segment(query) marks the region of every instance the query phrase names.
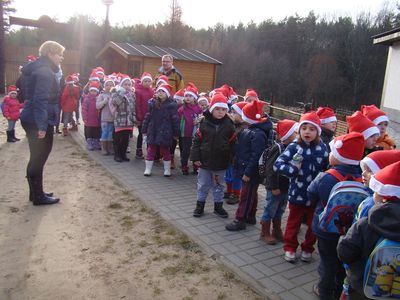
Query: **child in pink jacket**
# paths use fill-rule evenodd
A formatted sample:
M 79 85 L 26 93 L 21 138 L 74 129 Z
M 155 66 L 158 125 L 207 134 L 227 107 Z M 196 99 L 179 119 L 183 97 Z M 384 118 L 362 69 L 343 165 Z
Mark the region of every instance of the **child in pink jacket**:
M 21 140 L 15 137 L 15 125 L 18 120 L 20 116 L 20 111 L 23 107 L 23 104 L 19 103 L 17 96 L 17 90 L 16 86 L 12 85 L 7 88 L 8 95 L 4 97 L 2 108 L 3 114 L 5 118 L 6 118 L 8 122 L 7 135 L 7 142 L 15 142 Z

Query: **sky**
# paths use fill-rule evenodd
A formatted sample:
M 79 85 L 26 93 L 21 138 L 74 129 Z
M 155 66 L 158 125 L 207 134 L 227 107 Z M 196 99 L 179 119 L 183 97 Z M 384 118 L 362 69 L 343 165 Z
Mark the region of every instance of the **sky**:
M 312 9 L 316 15 L 331 18 L 339 16 L 348 16 L 355 17 L 362 12 L 370 12 L 375 15 L 385 4 L 394 10 L 396 0 L 279 0 L 177 0 L 182 9 L 182 22 L 197 29 L 212 27 L 217 23 L 222 23 L 226 25 L 236 25 L 240 22 L 246 24 L 252 21 L 259 23 L 267 19 L 280 20 L 296 13 L 300 16 L 307 16 Z M 42 15 L 47 15 L 61 22 L 66 21 L 71 17 L 80 14 L 92 16 L 96 21 L 101 22 L 105 19 L 106 7 L 101 0 L 72 0 L 66 1 L 44 0 L 13 0 L 12 6 L 18 10 L 14 16 L 32 19 L 37 19 Z M 114 0 L 110 8 L 109 19 L 112 26 L 119 25 L 147 24 L 163 23 L 168 17 L 170 13 L 171 0 Z

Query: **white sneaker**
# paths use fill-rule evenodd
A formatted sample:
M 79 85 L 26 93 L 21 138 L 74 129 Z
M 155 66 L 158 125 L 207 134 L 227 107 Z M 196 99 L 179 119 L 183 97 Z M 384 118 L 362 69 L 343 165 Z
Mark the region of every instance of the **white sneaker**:
M 301 254 L 300 259 L 304 262 L 310 262 L 312 258 L 312 254 L 304 251 L 302 251 Z
M 164 176 L 166 177 L 170 177 L 171 175 L 171 161 L 163 161 L 164 167 Z
M 153 161 L 151 161 L 145 160 L 145 164 L 146 168 L 145 166 L 144 176 L 151 176 L 151 173 L 153 165 Z
M 296 261 L 296 257 L 295 252 L 287 251 L 285 251 L 284 259 L 289 262 L 291 262 L 291 263 Z

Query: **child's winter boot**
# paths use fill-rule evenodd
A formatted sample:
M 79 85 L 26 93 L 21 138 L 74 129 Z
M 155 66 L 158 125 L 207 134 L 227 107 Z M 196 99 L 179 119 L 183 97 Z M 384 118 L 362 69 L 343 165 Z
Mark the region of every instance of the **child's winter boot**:
M 102 154 L 104 155 L 108 155 L 110 154 L 108 145 L 108 141 L 101 141 L 102 150 Z
M 145 167 L 144 176 L 151 176 L 151 173 L 154 161 L 151 161 L 145 160 Z
M 238 231 L 246 229 L 246 223 L 242 221 L 238 220 L 235 219 L 232 223 L 230 223 L 225 226 L 226 230 L 231 231 Z
M 193 217 L 200 217 L 204 214 L 204 210 L 205 202 L 197 201 L 196 203 L 196 207 L 193 213 Z
M 170 177 L 171 175 L 171 161 L 163 161 L 164 169 L 164 177 Z
M 15 141 L 20 141 L 20 139 L 16 138 L 15 133 L 15 129 L 14 129 L 10 132 L 12 132 L 12 137 L 14 140 Z
M 197 167 L 194 163 L 193 166 L 193 175 L 197 175 L 198 173 L 198 165 Z
M 276 240 L 273 235 L 271 235 L 270 229 L 271 221 L 261 221 L 260 223 L 262 227 L 261 228 L 260 240 L 264 241 L 269 245 L 275 245 L 277 241 Z
M 139 148 L 136 150 L 136 154 L 135 158 L 138 159 L 143 159 L 143 152 L 141 148 Z
M 223 202 L 215 202 L 214 205 L 214 213 L 218 216 L 222 218 L 228 218 L 228 213 L 226 211 L 223 207 Z
M 15 142 L 15 141 L 12 137 L 12 131 L 6 131 L 7 135 L 7 142 Z
M 122 158 L 121 158 L 119 149 L 118 145 L 114 144 L 113 143 L 114 155 L 114 160 L 117 162 L 122 162 Z
M 278 241 L 283 242 L 283 233 L 281 227 L 281 219 L 279 218 L 277 219 L 273 219 L 272 224 L 272 234 Z
M 67 136 L 68 135 L 68 131 L 67 127 L 64 127 L 63 130 L 63 136 Z
M 187 165 L 182 165 L 181 169 L 182 167 L 182 174 L 185 175 L 189 175 L 189 169 Z
M 86 141 L 87 145 L 85 146 L 87 146 L 87 150 L 91 151 L 95 150 L 94 149 L 93 139 L 92 138 L 88 138 Z
M 73 119 L 71 123 L 72 123 L 71 129 L 69 130 L 73 131 L 77 131 L 78 129 L 78 127 L 74 120 Z

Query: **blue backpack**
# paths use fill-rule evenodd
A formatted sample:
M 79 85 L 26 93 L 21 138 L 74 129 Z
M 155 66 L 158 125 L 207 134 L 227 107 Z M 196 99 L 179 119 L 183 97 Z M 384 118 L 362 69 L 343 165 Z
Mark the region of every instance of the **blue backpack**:
M 397 242 L 382 238 L 378 240 L 378 242 L 368 258 L 364 272 L 363 288 L 365 296 L 371 299 L 400 299 L 400 242 Z
M 360 203 L 369 195 L 365 187 L 361 182 L 361 178 L 354 178 L 352 175 L 344 176 L 334 169 L 331 169 L 325 172 L 330 174 L 340 181 L 334 185 L 331 191 L 325 208 L 319 216 L 318 227 L 321 231 L 329 233 L 334 233 L 338 235 L 344 235 L 350 227 L 352 225 L 355 214 Z

